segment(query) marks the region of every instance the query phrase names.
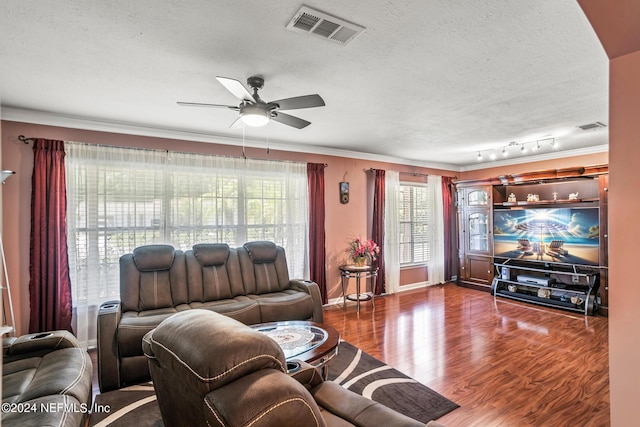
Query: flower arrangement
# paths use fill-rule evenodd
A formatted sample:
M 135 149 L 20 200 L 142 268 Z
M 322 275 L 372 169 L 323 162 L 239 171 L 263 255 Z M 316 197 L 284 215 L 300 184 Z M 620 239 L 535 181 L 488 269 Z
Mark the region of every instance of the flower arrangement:
M 358 265 L 363 265 L 366 259 L 375 260 L 380 252 L 380 248 L 372 239 L 366 240 L 359 238 L 361 237 L 357 237 L 349 241 L 347 252 L 352 260 Z

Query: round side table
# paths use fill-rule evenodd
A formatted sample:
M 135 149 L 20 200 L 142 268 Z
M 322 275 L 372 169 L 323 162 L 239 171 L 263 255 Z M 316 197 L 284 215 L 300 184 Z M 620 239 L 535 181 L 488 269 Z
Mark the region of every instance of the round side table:
M 360 312 L 360 301 L 371 301 L 373 307 L 375 307 L 374 296 L 375 286 L 378 273 L 378 267 L 349 265 L 343 265 L 339 267 L 341 278 L 341 284 L 343 296 L 343 308 L 346 308 L 346 300 L 356 301 L 357 312 Z M 346 293 L 348 281 L 351 277 L 355 277 L 356 281 L 356 294 L 347 295 Z M 366 283 L 365 286 L 364 292 L 361 292 L 361 279 L 367 279 L 371 277 L 371 292 L 366 292 Z

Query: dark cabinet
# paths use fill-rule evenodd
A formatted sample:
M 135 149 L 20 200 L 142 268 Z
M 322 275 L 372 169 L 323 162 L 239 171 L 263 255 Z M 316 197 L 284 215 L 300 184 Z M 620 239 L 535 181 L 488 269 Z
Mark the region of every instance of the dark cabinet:
M 492 200 L 492 186 L 482 186 L 462 187 L 458 189 L 458 213 L 460 270 L 458 277 L 458 284 L 489 289 L 492 278 L 492 251 L 493 247 L 491 210 Z

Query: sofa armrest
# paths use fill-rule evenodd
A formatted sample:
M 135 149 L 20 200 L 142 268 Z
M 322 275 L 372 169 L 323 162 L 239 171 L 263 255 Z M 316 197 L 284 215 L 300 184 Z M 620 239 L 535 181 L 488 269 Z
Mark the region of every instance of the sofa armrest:
M 118 389 L 120 386 L 119 352 L 116 338 L 118 325 L 121 317 L 121 306 L 120 301 L 109 301 L 102 304 L 99 309 L 97 323 L 98 377 L 99 387 L 101 392 Z
M 43 356 L 54 351 L 66 348 L 80 348 L 81 346 L 79 342 L 75 336 L 66 330 L 47 331 L 46 332 L 23 335 L 10 341 L 6 341 L 7 346 L 3 350 L 5 362 L 28 357 Z
M 292 371 L 289 371 L 289 376 L 293 378 L 301 384 L 308 390 L 312 389 L 324 381 L 324 379 L 319 369 L 306 362 L 296 359 L 287 361 L 288 366 L 290 363 L 297 364 L 298 368 Z
M 289 283 L 291 288 L 306 292 L 312 297 L 313 305 L 313 315 L 311 321 L 318 323 L 324 323 L 323 309 L 323 305 L 322 298 L 319 287 L 315 282 L 308 280 L 296 279 L 292 279 Z
M 405 415 L 395 411 L 379 403 L 352 392 L 332 381 L 325 381 L 310 391 L 318 405 L 327 411 L 349 422 L 354 425 L 363 426 L 408 427 L 424 427 L 424 424 Z

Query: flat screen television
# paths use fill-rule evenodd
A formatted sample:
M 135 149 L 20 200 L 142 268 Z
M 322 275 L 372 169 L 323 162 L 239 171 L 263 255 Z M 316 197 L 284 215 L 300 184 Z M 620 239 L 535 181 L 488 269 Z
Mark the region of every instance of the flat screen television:
M 494 232 L 494 256 L 531 261 L 548 262 L 588 265 L 599 265 L 599 207 L 571 207 L 569 208 L 529 208 L 513 210 L 494 210 L 493 224 Z

